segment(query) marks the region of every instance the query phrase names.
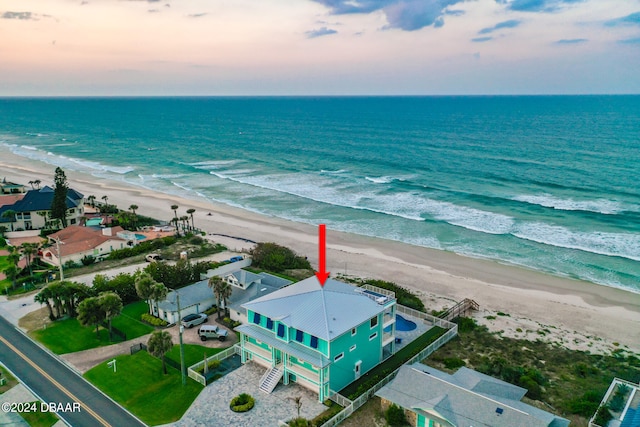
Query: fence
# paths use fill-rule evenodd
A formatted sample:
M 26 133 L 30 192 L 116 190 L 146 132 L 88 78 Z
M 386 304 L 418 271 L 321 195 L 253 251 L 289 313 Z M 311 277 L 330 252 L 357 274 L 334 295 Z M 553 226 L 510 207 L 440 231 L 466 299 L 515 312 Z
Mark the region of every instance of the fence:
M 142 343 L 137 343 L 139 344 L 135 344 L 130 347 L 130 354 L 132 355 L 142 350 L 147 351 L 147 347 L 146 345 Z
M 214 360 L 219 360 L 221 361 L 236 354 L 241 355 L 241 348 L 240 344 L 235 344 L 235 345 L 207 358 L 207 359 L 199 362 L 191 366 L 187 369 L 189 377 L 202 384 L 202 385 L 206 386 L 206 378 L 201 374 L 196 371 L 204 368 L 204 364 Z
M 411 308 L 398 304 L 396 304 L 396 309 L 398 313 L 402 313 L 420 319 L 433 326 L 437 326 L 446 329 L 450 329 L 456 326 L 456 324 L 446 320 Z
M 409 310 L 414 311 L 427 317 L 415 316 L 407 311 L 403 313 L 429 321 L 428 318 L 435 319 L 434 325 L 449 329 L 447 332 L 405 363 L 406 366 L 422 360 L 430 355 L 447 342 L 457 335 L 458 328 L 456 324 L 436 318 L 427 314 L 399 305 L 397 305 L 399 311 L 400 307 Z M 332 427 L 337 425 L 348 417 L 356 410 L 366 403 L 374 394 L 393 379 L 397 374 L 400 368 L 398 368 L 349 404 L 340 412 L 323 424 L 322 427 Z M 335 402 L 340 404 L 338 400 L 341 400 L 346 403 L 348 399 L 336 393 L 329 398 Z

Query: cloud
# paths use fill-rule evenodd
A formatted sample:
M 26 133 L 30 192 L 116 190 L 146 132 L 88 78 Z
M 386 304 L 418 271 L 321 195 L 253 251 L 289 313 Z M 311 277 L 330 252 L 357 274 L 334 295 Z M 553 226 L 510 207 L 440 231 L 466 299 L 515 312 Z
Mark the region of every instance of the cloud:
M 640 44 L 640 37 L 636 37 L 638 38 L 632 38 L 628 39 L 618 40 L 618 43 L 623 44 Z
M 358 1 L 348 0 L 312 0 L 329 8 L 332 14 L 343 14 L 370 13 L 383 10 L 388 22 L 387 28 L 395 28 L 410 31 L 418 30 L 427 26 L 440 27 L 444 25 L 444 15 L 451 15 L 458 16 L 464 12 L 458 10 L 450 11 L 446 8 L 466 0 L 362 0 Z
M 197 13 L 193 14 L 188 14 L 187 17 L 192 18 L 198 18 L 203 17 L 207 15 L 207 13 Z
M 315 38 L 328 35 L 335 34 L 337 33 L 337 31 L 326 27 L 321 27 L 321 28 L 308 31 L 304 32 L 308 39 L 309 38 Z
M 37 19 L 34 14 L 31 13 L 33 12 L 15 12 L 7 11 L 2 14 L 2 19 L 8 19 L 29 20 L 35 20 Z
M 485 36 L 487 37 L 480 37 L 471 39 L 472 42 L 485 42 L 489 41 L 493 39 L 493 37 L 489 36 Z
M 625 25 L 640 25 L 640 12 L 636 12 L 626 16 L 610 20 L 605 22 L 605 25 L 611 27 Z
M 589 40 L 588 39 L 580 38 L 576 39 L 561 39 L 555 42 L 555 44 L 562 44 L 560 45 L 567 44 L 578 44 L 585 43 Z
M 481 29 L 478 33 L 479 34 L 487 34 L 499 29 L 508 28 L 514 28 L 520 25 L 522 21 L 516 20 L 507 20 L 509 21 L 504 21 L 497 24 L 492 27 L 489 27 Z
M 506 5 L 508 9 L 515 11 L 532 12 L 553 12 L 561 8 L 566 5 L 574 4 L 583 2 L 586 0 L 510 0 L 496 0 L 498 3 Z

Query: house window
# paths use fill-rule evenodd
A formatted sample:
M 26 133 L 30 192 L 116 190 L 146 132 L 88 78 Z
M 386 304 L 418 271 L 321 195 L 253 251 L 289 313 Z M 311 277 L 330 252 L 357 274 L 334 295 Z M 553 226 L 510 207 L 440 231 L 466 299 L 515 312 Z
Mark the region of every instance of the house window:
M 278 337 L 283 338 L 285 334 L 285 328 L 283 324 L 278 324 L 277 329 L 277 335 Z
M 374 333 L 369 336 L 369 339 L 370 341 L 376 338 L 378 334 L 377 332 Z
M 370 319 L 370 328 L 373 328 L 377 326 L 378 324 L 378 318 L 377 316 Z
M 343 358 L 344 356 L 344 352 L 341 353 L 335 356 L 334 361 L 335 362 L 336 362 Z
M 71 219 L 70 222 L 71 225 L 76 224 L 76 219 Z
M 300 330 L 296 330 L 296 335 L 295 340 L 301 343 L 302 343 L 304 339 L 304 332 Z
M 351 335 L 354 336 L 355 336 L 357 331 L 356 328 L 352 328 L 351 331 Z
M 270 330 L 273 330 L 273 320 L 267 317 L 266 322 L 266 328 Z
M 355 344 L 351 346 L 349 350 L 351 352 L 355 350 L 356 349 L 356 345 Z
M 259 325 L 260 324 L 261 316 L 259 313 L 255 312 L 254 311 L 253 322 L 254 323 Z
M 311 336 L 310 342 L 310 346 L 313 348 L 317 349 L 318 347 L 318 338 L 315 336 Z

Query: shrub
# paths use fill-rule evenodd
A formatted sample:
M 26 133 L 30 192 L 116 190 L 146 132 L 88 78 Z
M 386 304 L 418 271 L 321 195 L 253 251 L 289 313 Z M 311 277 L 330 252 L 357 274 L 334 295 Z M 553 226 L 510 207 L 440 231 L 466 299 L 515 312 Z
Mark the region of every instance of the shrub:
M 597 411 L 600 402 L 602 397 L 600 393 L 593 391 L 588 391 L 580 397 L 575 398 L 567 403 L 567 409 L 572 413 L 584 416 L 585 417 L 589 417 Z
M 231 400 L 230 405 L 230 409 L 235 412 L 246 412 L 253 408 L 255 402 L 253 397 L 246 393 L 242 393 Z
M 465 333 L 473 331 L 477 326 L 477 325 L 474 319 L 465 317 L 460 317 L 454 320 L 454 322 L 458 324 L 458 332 L 461 333 Z
M 520 377 L 518 382 L 520 386 L 527 389 L 526 396 L 534 400 L 538 400 L 542 398 L 542 390 L 539 384 L 527 375 Z
M 289 248 L 273 243 L 266 243 L 260 242 L 251 252 L 253 259 L 253 267 L 260 268 L 270 271 L 277 272 L 282 272 L 288 269 L 311 269 L 311 265 L 306 258 L 297 255 Z
M 81 263 L 86 266 L 93 264 L 95 262 L 95 258 L 94 257 L 90 255 L 86 255 L 81 259 Z
M 392 404 L 388 409 L 385 414 L 385 418 L 388 424 L 393 427 L 399 426 L 406 426 L 407 422 L 404 411 L 402 408 L 395 404 Z
M 466 363 L 461 359 L 456 357 L 453 357 L 449 358 L 444 358 L 443 362 L 446 368 L 451 369 L 455 369 L 466 365 Z
M 288 423 L 287 423 L 289 427 L 311 427 L 312 425 L 313 424 L 306 419 L 301 417 L 290 420 Z
M 194 236 L 189 239 L 189 243 L 196 245 L 200 245 L 204 243 L 204 240 L 199 236 Z
M 423 302 L 418 297 L 408 290 L 391 282 L 380 280 L 367 279 L 365 283 L 388 290 L 393 291 L 395 294 L 398 304 L 423 312 L 425 312 L 425 308 Z
M 619 412 L 624 408 L 625 402 L 623 395 L 616 393 L 611 400 L 609 404 L 609 408 L 613 411 L 615 412 Z
M 606 406 L 600 406 L 596 415 L 594 422 L 598 425 L 602 427 L 606 427 L 608 423 L 613 417 L 609 410 Z
M 153 326 L 164 326 L 168 325 L 168 322 L 164 321 L 164 320 L 147 313 L 141 315 L 141 320 L 144 322 L 149 324 Z

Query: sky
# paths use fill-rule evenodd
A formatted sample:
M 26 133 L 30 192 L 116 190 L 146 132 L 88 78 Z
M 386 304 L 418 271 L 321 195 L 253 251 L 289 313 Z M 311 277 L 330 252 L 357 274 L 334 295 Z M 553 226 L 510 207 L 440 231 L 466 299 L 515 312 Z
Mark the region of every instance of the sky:
M 200 95 L 204 96 L 323 95 L 431 95 L 640 93 L 640 0 L 0 0 L 0 96 L 95 96 Z

